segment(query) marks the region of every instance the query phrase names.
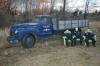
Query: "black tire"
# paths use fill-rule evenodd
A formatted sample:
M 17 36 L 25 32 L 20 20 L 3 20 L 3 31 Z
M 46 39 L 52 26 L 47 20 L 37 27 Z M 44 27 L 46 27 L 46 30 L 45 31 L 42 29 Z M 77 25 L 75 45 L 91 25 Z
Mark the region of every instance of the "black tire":
M 26 34 L 24 37 L 22 41 L 22 45 L 24 48 L 31 48 L 34 47 L 35 43 L 36 43 L 36 40 L 34 36 L 30 34 Z M 30 40 L 31 40 L 31 42 L 29 42 L 29 38 L 31 38 Z M 28 43 L 29 42 L 29 43 Z

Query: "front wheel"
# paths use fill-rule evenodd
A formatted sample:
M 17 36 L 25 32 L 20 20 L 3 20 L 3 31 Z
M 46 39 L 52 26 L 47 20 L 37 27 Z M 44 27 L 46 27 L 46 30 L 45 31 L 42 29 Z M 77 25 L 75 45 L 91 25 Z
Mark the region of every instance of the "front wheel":
M 30 34 L 26 34 L 28 35 L 25 35 L 22 41 L 22 46 L 25 48 L 30 48 L 34 47 L 36 41 L 34 36 Z

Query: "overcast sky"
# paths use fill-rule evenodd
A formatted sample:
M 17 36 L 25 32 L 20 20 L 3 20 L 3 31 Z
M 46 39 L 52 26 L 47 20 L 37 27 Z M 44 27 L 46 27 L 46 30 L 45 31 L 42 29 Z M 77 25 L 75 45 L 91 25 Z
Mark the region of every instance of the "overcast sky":
M 66 10 L 68 10 L 68 9 L 72 11 L 76 9 L 77 8 L 83 11 L 84 11 L 85 5 L 86 0 L 66 0 Z M 95 12 L 93 11 L 98 10 L 99 12 L 100 8 L 100 7 L 93 7 L 96 6 L 100 6 L 100 0 L 88 0 L 90 1 L 89 10 L 91 12 Z M 53 0 L 55 1 L 55 6 L 59 9 L 62 5 L 63 7 L 63 1 L 65 0 Z M 18 2 L 17 6 L 18 4 L 17 8 L 18 6 L 18 10 L 25 10 L 25 5 L 24 4 L 20 4 L 20 6 Z M 16 1 L 26 1 L 24 0 L 13 0 Z M 96 4 L 96 5 L 95 6 L 95 4 Z
M 71 10 L 78 8 L 81 10 L 84 10 L 85 6 L 85 4 L 86 0 L 67 0 L 65 1 L 69 4 L 66 4 L 66 10 L 68 8 L 69 9 L 73 9 Z M 89 11 L 91 11 L 91 12 L 96 10 L 100 10 L 100 7 L 93 7 L 96 6 L 100 6 L 100 0 L 89 0 L 90 4 L 89 7 Z M 55 0 L 59 3 L 63 3 L 63 0 Z

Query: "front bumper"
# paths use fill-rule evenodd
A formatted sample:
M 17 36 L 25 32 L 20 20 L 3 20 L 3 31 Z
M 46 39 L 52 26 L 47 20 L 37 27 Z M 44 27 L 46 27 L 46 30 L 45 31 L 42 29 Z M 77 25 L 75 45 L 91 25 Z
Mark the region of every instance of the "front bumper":
M 19 40 L 14 38 L 16 37 L 14 36 L 8 36 L 7 40 L 10 44 L 17 45 L 19 44 Z

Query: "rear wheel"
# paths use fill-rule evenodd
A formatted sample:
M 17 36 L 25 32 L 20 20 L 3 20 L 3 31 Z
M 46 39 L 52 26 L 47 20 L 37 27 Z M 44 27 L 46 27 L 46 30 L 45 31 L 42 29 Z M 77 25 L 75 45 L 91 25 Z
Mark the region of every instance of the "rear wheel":
M 22 46 L 25 48 L 30 48 L 34 47 L 35 43 L 35 41 L 36 41 L 34 36 L 30 34 L 26 34 L 28 35 L 25 35 L 22 41 Z

